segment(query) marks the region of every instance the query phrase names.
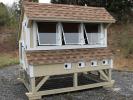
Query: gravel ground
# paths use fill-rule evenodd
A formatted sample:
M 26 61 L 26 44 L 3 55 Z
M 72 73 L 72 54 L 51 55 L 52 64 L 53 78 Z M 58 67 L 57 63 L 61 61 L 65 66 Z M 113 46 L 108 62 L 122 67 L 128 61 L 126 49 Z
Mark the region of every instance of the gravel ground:
M 82 91 L 67 93 L 55 95 L 46 96 L 42 99 L 45 100 L 133 100 L 133 72 L 127 72 L 117 71 L 113 71 L 113 79 L 116 81 L 114 87 L 109 89 L 100 88 L 90 89 Z M 17 80 L 18 74 L 18 72 L 19 66 L 10 66 L 12 67 L 7 67 L 0 70 L 0 100 L 27 100 L 25 93 L 27 91 L 23 84 Z

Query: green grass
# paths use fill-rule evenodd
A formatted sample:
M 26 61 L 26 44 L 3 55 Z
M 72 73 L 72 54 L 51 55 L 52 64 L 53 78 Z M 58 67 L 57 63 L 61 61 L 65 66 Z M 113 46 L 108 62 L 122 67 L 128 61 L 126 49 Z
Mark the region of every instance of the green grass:
M 7 66 L 14 65 L 19 63 L 18 57 L 16 57 L 11 54 L 0 54 L 0 68 Z

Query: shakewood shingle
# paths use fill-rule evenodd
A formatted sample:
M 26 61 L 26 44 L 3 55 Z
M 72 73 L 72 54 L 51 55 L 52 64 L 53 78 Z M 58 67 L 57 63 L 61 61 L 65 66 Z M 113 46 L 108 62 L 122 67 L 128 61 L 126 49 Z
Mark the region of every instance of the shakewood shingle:
M 37 65 L 52 64 L 61 63 L 72 62 L 70 63 L 82 61 L 98 60 L 102 60 L 107 58 L 108 59 L 113 57 L 112 51 L 107 48 L 102 48 L 92 49 L 88 48 L 90 49 L 78 49 L 62 50 L 51 50 L 45 51 L 39 50 L 41 51 L 37 50 L 39 51 L 27 51 L 26 53 L 29 64 L 33 65 Z
M 50 21 L 48 20 L 57 21 L 68 21 L 85 22 L 99 22 L 110 23 L 114 23 L 115 21 L 115 19 L 107 12 L 105 8 L 99 7 L 95 7 L 79 6 L 70 5 L 58 4 L 51 4 L 39 3 L 29 2 L 25 2 L 24 5 L 24 9 L 25 13 L 31 21 L 32 20 L 39 20 Z

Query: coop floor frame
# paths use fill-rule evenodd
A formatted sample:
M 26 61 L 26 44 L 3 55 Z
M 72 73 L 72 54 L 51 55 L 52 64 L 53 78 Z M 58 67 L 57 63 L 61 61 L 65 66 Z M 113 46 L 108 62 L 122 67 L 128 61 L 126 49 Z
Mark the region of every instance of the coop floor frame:
M 92 68 L 92 67 L 85 71 L 85 70 L 78 71 L 67 73 L 62 74 L 64 73 L 59 74 L 62 75 L 72 74 L 73 80 L 73 85 L 70 87 L 60 88 L 56 89 L 44 90 L 40 90 L 41 88 L 50 78 L 52 76 L 59 75 L 55 73 L 56 74 L 51 74 L 38 77 L 30 77 L 25 70 L 21 70 L 20 78 L 19 78 L 24 84 L 28 90 L 29 91 L 25 94 L 28 96 L 29 100 L 37 100 L 42 98 L 42 96 L 54 94 L 69 92 L 76 91 L 80 90 L 93 88 L 100 87 L 111 87 L 114 83 L 114 79 L 113 81 L 111 76 L 112 72 L 112 69 L 109 67 L 102 66 L 95 68 L 96 67 Z M 88 77 L 88 75 L 92 74 L 91 78 L 97 82 L 95 83 L 87 84 L 83 85 L 79 85 L 78 82 L 79 78 L 78 80 L 78 74 L 79 74 L 81 73 L 86 77 Z M 94 77 L 93 78 L 93 74 L 95 76 L 96 75 L 92 73 L 95 71 L 100 80 L 98 80 Z M 38 80 L 35 79 L 38 78 Z

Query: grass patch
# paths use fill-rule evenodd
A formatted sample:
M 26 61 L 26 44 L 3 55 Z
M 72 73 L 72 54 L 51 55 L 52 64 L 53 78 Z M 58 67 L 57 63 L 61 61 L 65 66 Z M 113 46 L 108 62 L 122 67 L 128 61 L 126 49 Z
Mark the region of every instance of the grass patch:
M 19 61 L 18 57 L 13 55 L 14 54 L 8 53 L 10 54 L 5 53 L 1 53 L 3 54 L 0 54 L 0 68 L 7 66 L 14 65 L 19 63 Z

